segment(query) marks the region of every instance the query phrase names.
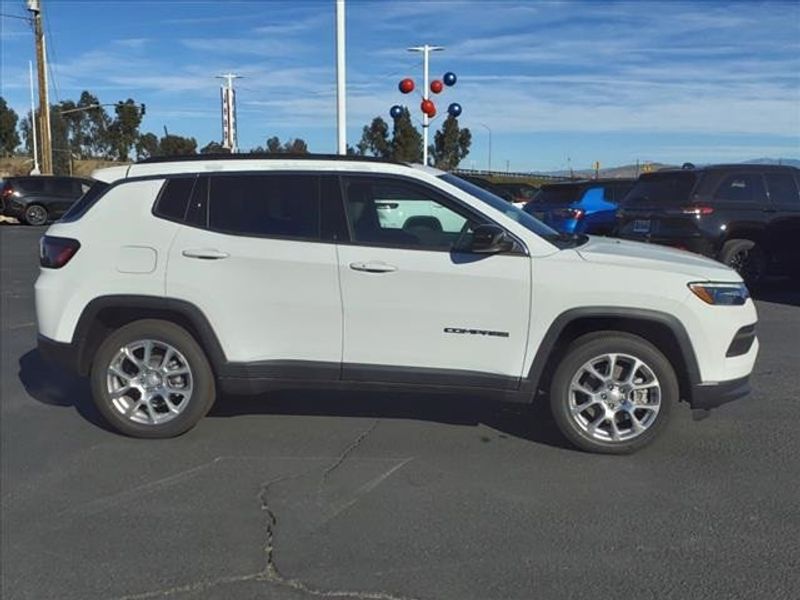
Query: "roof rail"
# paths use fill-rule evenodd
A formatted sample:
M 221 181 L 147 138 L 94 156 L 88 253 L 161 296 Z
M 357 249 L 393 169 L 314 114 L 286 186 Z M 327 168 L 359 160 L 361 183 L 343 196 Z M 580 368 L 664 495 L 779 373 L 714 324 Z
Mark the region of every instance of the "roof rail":
M 262 153 L 239 153 L 235 154 L 225 153 L 202 154 L 173 156 L 159 156 L 140 160 L 135 164 L 144 164 L 174 162 L 187 162 L 211 160 L 322 160 L 368 162 L 399 164 L 407 164 L 395 160 L 376 157 L 355 155 L 321 154 Z

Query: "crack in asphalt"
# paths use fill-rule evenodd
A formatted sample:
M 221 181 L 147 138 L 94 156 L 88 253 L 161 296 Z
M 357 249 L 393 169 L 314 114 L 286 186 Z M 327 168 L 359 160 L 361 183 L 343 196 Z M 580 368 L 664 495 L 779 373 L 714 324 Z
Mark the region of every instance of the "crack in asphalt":
M 271 487 L 276 484 L 306 476 L 311 471 L 304 471 L 297 474 L 280 476 L 262 484 L 257 497 L 260 503 L 260 509 L 266 515 L 265 538 L 263 550 L 265 559 L 264 568 L 257 572 L 235 576 L 226 576 L 210 580 L 197 582 L 160 590 L 118 597 L 114 600 L 147 600 L 153 598 L 173 596 L 177 594 L 201 592 L 221 585 L 254 581 L 262 582 L 290 589 L 310 596 L 322 598 L 349 598 L 357 600 L 419 600 L 418 598 L 397 595 L 385 592 L 365 592 L 342 590 L 326 590 L 313 587 L 298 579 L 288 578 L 281 573 L 275 562 L 275 532 L 278 522 L 277 517 L 270 505 L 268 495 Z M 378 425 L 378 419 L 371 426 L 359 434 L 321 474 L 318 490 L 322 488 L 327 477 L 344 463 Z M 396 470 L 412 460 L 409 458 L 380 476 L 370 490 Z

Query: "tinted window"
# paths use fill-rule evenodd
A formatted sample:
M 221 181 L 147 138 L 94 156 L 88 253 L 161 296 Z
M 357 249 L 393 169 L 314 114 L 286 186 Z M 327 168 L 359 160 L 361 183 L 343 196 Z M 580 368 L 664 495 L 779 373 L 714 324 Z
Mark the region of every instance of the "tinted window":
M 60 219 L 61 222 L 70 222 L 75 221 L 82 217 L 104 194 L 110 186 L 106 182 L 95 181 L 89 190 L 76 202 L 68 210 Z
M 197 180 L 194 186 L 189 205 L 186 213 L 185 224 L 206 228 L 208 220 L 208 192 L 209 186 L 208 177 L 201 176 Z
M 14 187 L 30 193 L 41 193 L 45 191 L 45 178 L 35 177 L 30 178 L 24 178 L 14 181 Z
M 586 186 L 582 184 L 564 184 L 560 185 L 543 186 L 538 194 L 533 198 L 533 202 L 537 204 L 549 204 L 566 205 L 580 200 L 583 195 Z
M 800 202 L 797 184 L 793 176 L 788 173 L 767 173 L 765 176 L 771 200 L 777 203 L 788 203 L 792 204 Z
M 632 182 L 627 182 L 623 183 L 619 183 L 607 184 L 605 195 L 607 200 L 617 203 L 621 202 L 633 187 L 634 183 Z
M 191 193 L 195 182 L 195 177 L 190 178 L 179 178 L 167 180 L 163 186 L 154 209 L 154 213 L 158 216 L 172 220 L 183 221 L 185 217 Z
M 422 248 L 449 250 L 464 235 L 469 235 L 473 221 L 465 210 L 458 210 L 445 199 L 434 192 L 416 184 L 392 179 L 370 178 L 344 178 L 346 213 L 352 234 L 353 241 L 411 248 L 417 247 Z
M 321 239 L 333 241 L 337 240 L 346 241 L 349 236 L 339 180 L 336 176 L 329 175 L 320 177 L 321 225 Z
M 222 175 L 209 177 L 209 197 L 208 220 L 209 228 L 222 232 L 242 235 L 269 236 L 310 239 L 320 239 L 320 216 L 318 178 L 313 176 L 271 174 L 267 175 Z
M 761 175 L 759 174 L 744 173 L 731 175 L 723 179 L 714 196 L 716 200 L 735 203 L 754 202 L 762 201 L 765 196 Z
M 692 172 L 671 172 L 641 175 L 624 200 L 626 204 L 680 204 L 689 201 L 691 192 L 697 180 L 697 175 Z

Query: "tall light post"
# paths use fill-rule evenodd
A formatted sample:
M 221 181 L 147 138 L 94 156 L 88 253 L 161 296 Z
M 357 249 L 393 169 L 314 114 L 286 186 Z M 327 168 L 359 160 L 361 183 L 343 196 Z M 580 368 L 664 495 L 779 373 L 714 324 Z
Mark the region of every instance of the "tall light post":
M 238 141 L 236 117 L 235 90 L 233 86 L 233 80 L 242 77 L 233 73 L 227 73 L 216 78 L 226 80 L 226 85 L 221 86 L 222 129 L 223 137 L 223 141 L 222 146 L 231 153 L 238 153 Z
M 488 142 L 488 171 L 491 172 L 492 156 L 492 131 L 486 124 L 482 123 L 477 123 L 486 129 L 489 135 Z
M 47 57 L 42 19 L 41 0 L 27 0 L 27 8 L 32 16 L 36 46 L 39 96 L 39 116 L 41 139 L 41 172 L 46 175 L 53 175 L 52 143 L 47 75 Z
M 429 100 L 429 53 L 437 51 L 443 51 L 445 47 L 426 45 L 406 49 L 411 52 L 421 52 L 423 55 L 423 101 Z M 428 140 L 429 118 L 428 113 L 423 113 L 423 164 L 428 166 Z
M 345 50 L 346 43 L 345 32 L 345 0 L 336 0 L 336 51 L 337 61 L 336 65 L 337 87 L 337 150 L 339 155 L 345 155 L 347 151 L 346 130 L 346 73 Z

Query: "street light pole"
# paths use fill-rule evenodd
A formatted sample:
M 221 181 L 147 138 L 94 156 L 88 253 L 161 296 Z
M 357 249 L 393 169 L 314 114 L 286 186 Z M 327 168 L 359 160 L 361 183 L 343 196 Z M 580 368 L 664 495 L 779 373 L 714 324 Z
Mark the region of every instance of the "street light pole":
M 445 47 L 426 45 L 408 48 L 408 51 L 415 52 L 422 52 L 423 56 L 423 100 L 429 100 L 429 56 L 430 52 L 439 51 L 443 51 Z M 423 113 L 423 164 L 428 166 L 428 140 L 429 118 L 427 113 Z
M 488 171 L 491 172 L 492 156 L 492 131 L 486 124 L 482 123 L 477 123 L 486 129 L 489 135 L 488 142 Z
M 345 35 L 345 0 L 336 0 L 336 45 L 337 65 L 336 69 L 337 81 L 337 150 L 339 155 L 345 155 L 347 152 L 346 129 L 346 88 Z
M 38 155 L 37 130 L 33 80 L 33 73 L 32 62 L 29 60 L 29 78 L 30 88 L 31 110 L 31 131 L 33 140 L 33 168 L 30 174 L 35 175 L 40 174 L 40 169 Z
M 41 0 L 27 0 L 28 11 L 32 13 L 36 46 L 40 112 L 39 116 L 42 152 L 41 163 L 42 174 L 53 175 L 52 145 L 48 91 L 45 41 L 43 31 L 41 9 Z

